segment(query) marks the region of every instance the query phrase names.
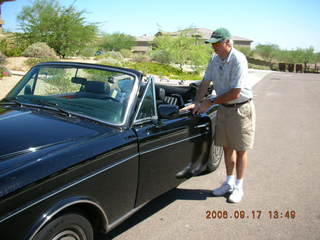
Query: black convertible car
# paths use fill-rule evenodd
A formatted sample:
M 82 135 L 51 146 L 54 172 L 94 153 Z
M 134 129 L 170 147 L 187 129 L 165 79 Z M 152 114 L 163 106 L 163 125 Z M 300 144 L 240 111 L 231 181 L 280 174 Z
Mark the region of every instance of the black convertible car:
M 123 221 L 150 200 L 173 188 L 192 176 L 211 172 L 219 166 L 223 150 L 212 142 L 212 128 L 217 106 L 213 107 L 208 114 L 196 115 L 178 110 L 192 101 L 198 84 L 187 86 L 172 86 L 155 83 L 152 77 L 146 78 L 138 71 L 101 65 L 65 62 L 40 63 L 33 67 L 0 103 L 0 238 L 4 240 L 92 240 L 99 232 L 107 232 Z

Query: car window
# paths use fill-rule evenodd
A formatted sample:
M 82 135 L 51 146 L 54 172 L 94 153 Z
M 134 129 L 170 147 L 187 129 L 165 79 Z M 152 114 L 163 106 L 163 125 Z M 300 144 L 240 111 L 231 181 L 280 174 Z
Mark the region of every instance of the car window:
M 152 80 L 148 80 L 150 81 L 148 82 L 141 100 L 140 99 L 140 103 L 137 116 L 136 117 L 135 122 L 139 123 L 140 122 L 148 121 L 149 120 L 156 119 L 157 117 L 155 99 L 155 93 L 154 89 L 153 82 Z
M 125 72 L 117 71 L 117 69 L 105 69 L 65 66 L 43 66 L 35 68 L 25 76 L 21 82 L 10 92 L 9 97 L 20 101 L 23 103 L 36 104 L 46 106 L 55 106 L 71 112 L 81 114 L 81 115 L 119 125 L 124 123 L 127 114 L 129 100 L 134 98 L 135 94 L 132 92 L 135 82 L 138 81 L 135 76 Z

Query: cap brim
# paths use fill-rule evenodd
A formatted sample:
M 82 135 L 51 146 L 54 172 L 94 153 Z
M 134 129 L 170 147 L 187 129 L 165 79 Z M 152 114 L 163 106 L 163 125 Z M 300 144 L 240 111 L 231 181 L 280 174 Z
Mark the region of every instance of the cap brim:
M 207 40 L 206 39 L 205 43 L 216 43 L 221 41 L 224 39 L 218 38 L 212 38 Z

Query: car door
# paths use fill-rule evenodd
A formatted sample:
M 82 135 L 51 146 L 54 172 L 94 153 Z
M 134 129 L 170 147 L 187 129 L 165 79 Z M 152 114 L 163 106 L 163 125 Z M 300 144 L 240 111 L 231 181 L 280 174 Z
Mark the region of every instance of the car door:
M 139 149 L 139 176 L 136 206 L 156 197 L 181 183 L 185 179 L 179 177 L 177 174 L 190 166 L 205 160 L 208 156 L 209 144 L 209 117 L 187 115 L 183 116 L 178 116 L 172 119 L 162 119 L 158 117 L 157 112 L 154 85 L 152 78 L 147 84 L 146 89 L 140 103 L 134 122 L 134 129 L 138 137 Z

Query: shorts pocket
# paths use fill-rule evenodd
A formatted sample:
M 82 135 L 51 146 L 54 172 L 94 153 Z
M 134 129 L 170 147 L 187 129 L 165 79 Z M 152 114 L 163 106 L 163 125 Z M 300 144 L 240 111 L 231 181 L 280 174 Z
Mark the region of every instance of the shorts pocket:
M 237 113 L 240 117 L 245 118 L 249 118 L 250 114 L 250 105 L 248 104 L 244 104 L 238 108 L 237 109 Z

